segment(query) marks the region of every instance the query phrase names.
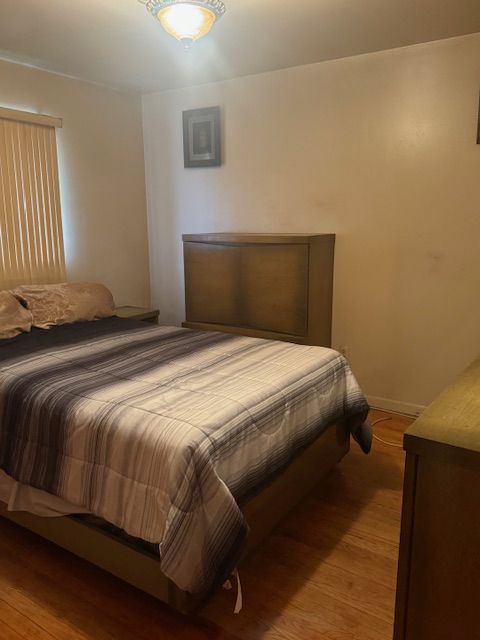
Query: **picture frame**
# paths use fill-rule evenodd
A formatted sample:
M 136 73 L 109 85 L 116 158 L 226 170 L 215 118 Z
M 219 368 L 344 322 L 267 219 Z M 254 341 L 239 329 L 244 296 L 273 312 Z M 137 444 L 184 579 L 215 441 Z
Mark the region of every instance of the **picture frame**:
M 210 107 L 183 111 L 183 129 L 184 163 L 184 168 L 208 167 L 221 166 L 221 137 L 220 106 Z

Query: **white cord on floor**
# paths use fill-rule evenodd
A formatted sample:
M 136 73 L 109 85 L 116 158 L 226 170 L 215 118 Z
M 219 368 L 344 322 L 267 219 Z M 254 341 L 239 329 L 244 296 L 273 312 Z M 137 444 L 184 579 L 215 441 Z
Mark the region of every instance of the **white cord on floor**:
M 381 438 L 372 431 L 373 435 L 373 438 L 382 443 L 386 445 L 395 447 L 399 448 L 403 448 L 403 444 L 393 443 L 385 440 Z M 387 417 L 378 419 L 371 424 L 372 430 L 375 425 L 381 422 L 390 420 L 393 418 L 390 416 Z
M 239 574 L 236 567 L 232 573 L 233 577 L 235 577 L 237 581 L 237 597 L 235 606 L 234 610 L 234 614 L 239 614 L 243 606 L 242 589 Z M 226 580 L 222 587 L 226 590 L 232 590 L 232 584 L 231 580 Z

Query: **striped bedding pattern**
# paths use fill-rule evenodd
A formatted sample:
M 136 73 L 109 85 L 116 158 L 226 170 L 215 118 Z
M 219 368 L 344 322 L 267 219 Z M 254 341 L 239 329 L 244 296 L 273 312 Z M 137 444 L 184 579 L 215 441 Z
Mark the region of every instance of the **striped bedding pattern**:
M 38 330 L 0 343 L 0 468 L 19 482 L 41 489 L 86 509 L 134 536 L 159 545 L 161 570 L 182 589 L 204 596 L 225 579 L 238 560 L 249 529 L 237 504 L 270 480 L 332 423 L 344 419 L 365 452 L 370 448 L 370 432 L 364 421 L 369 408 L 344 358 L 333 350 L 219 333 L 157 326 L 115 318 L 58 327 L 46 332 Z

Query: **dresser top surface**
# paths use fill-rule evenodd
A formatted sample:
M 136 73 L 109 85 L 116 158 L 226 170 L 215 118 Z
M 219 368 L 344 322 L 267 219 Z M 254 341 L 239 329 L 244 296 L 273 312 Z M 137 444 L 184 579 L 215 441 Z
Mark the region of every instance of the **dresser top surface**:
M 184 234 L 182 238 L 184 242 L 206 242 L 231 243 L 270 244 L 299 243 L 303 244 L 308 243 L 317 239 L 334 239 L 336 234 L 314 234 L 300 233 L 302 234 L 260 233 L 224 232 L 221 233 Z
M 459 376 L 455 382 L 444 390 L 441 394 L 412 425 L 405 434 L 405 447 L 406 451 L 415 448 L 415 440 L 421 440 L 457 448 L 480 454 L 480 356 Z

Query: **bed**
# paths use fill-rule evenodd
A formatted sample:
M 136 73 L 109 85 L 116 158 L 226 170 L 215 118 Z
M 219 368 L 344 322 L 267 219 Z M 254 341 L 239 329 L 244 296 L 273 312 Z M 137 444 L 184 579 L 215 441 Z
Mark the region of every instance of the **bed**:
M 155 326 L 117 317 L 33 331 L 0 343 L 0 506 L 2 515 L 93 562 L 185 613 L 193 611 L 224 583 L 246 553 L 268 535 L 272 528 L 348 451 L 351 434 L 367 453 L 371 436 L 366 418 L 369 408 L 343 356 L 331 349 L 186 328 Z

